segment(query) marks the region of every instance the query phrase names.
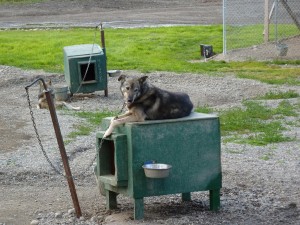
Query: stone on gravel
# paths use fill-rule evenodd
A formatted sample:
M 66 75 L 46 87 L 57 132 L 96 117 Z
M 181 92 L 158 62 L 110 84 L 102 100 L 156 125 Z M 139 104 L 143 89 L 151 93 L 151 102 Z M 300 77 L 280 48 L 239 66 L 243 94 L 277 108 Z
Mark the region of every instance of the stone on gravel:
M 54 216 L 56 217 L 54 218 L 62 218 L 62 214 L 63 216 L 62 212 L 56 212 Z
M 68 210 L 68 215 L 73 215 L 75 213 L 75 209 L 73 208 Z
M 38 225 L 39 223 L 39 221 L 37 220 L 32 220 L 30 224 L 31 225 Z

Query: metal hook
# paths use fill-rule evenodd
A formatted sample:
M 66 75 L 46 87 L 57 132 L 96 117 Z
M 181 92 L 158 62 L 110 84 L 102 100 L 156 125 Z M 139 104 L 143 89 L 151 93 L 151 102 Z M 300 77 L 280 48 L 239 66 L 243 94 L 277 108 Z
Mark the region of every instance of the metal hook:
M 42 81 L 44 89 L 45 90 L 47 90 L 47 86 L 43 78 L 38 78 L 35 80 L 30 84 L 25 87 L 26 90 L 28 90 L 28 88 L 32 86 L 39 81 Z

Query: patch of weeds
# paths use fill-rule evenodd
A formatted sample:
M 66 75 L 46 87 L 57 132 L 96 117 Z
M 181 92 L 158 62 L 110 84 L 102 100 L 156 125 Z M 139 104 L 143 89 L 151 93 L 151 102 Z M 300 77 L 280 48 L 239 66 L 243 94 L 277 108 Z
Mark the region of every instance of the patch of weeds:
M 250 134 L 248 137 L 249 138 L 244 139 L 243 142 L 253 145 L 261 146 L 266 145 L 272 143 L 277 143 L 282 142 L 289 141 L 293 140 L 289 137 L 285 137 L 281 132 L 282 130 L 286 130 L 285 129 L 281 124 L 280 122 L 276 121 L 275 122 L 271 122 L 266 124 L 266 128 L 261 131 L 263 132 L 259 133 Z
M 272 152 L 268 152 L 261 157 L 259 158 L 265 161 L 267 161 L 271 159 L 274 155 Z
M 91 125 L 95 126 L 100 124 L 103 118 L 112 116 L 117 114 L 114 112 L 107 111 L 97 112 L 91 112 L 84 111 L 80 112 L 76 112 L 75 115 L 81 118 L 83 118 L 87 120 Z
M 67 135 L 67 137 L 73 139 L 77 137 L 78 136 L 86 136 L 90 134 L 92 132 L 93 128 L 93 127 L 87 124 L 88 125 L 80 125 L 75 127 L 76 129 L 77 130 L 73 131 Z
M 213 109 L 211 107 L 207 106 L 198 106 L 195 110 L 195 112 L 202 113 L 210 114 L 213 113 Z
M 239 150 L 235 149 L 229 149 L 231 150 L 226 150 L 227 153 L 234 154 L 243 154 L 245 151 L 243 149 Z
M 244 102 L 245 109 L 239 108 L 234 108 L 220 113 L 221 130 L 224 135 L 228 134 L 230 132 L 236 132 L 240 134 L 246 134 L 252 132 L 260 132 L 266 126 L 262 122 L 262 120 L 267 120 L 271 118 L 271 109 L 267 108 L 256 102 Z
M 266 100 L 281 99 L 285 99 L 296 98 L 300 96 L 298 93 L 292 90 L 290 90 L 286 92 L 275 92 L 271 91 L 267 93 L 263 96 L 257 98 L 257 99 L 262 100 Z
M 64 139 L 64 145 L 67 145 L 71 143 L 72 141 L 72 139 Z M 67 138 L 68 138 L 68 137 L 67 136 Z
M 81 112 L 73 112 L 73 115 L 82 118 L 86 120 L 86 123 L 78 125 L 75 126 L 75 131 L 73 131 L 67 135 L 68 140 L 64 142 L 67 143 L 69 143 L 78 136 L 86 136 L 88 135 L 96 129 L 100 124 L 103 118 L 115 115 L 115 113 L 113 112 L 108 111 L 98 112 L 91 112 L 83 111 Z
M 285 137 L 281 132 L 286 129 L 280 121 L 276 120 L 276 116 L 280 115 L 287 116 L 297 116 L 297 114 L 294 110 L 294 107 L 287 101 L 283 101 L 279 104 L 277 108 L 273 109 L 265 106 L 257 102 L 253 101 L 248 101 L 243 103 L 245 108 L 235 108 L 228 110 L 220 112 L 220 117 L 221 129 L 222 135 L 232 134 L 232 131 L 236 133 L 234 137 L 228 138 L 224 140 L 228 142 L 230 141 L 242 144 L 243 143 L 254 145 L 266 145 L 271 143 L 275 143 L 289 141 L 294 140 L 289 137 Z
M 273 60 L 272 62 L 268 62 L 266 63 L 281 65 L 300 65 L 300 60 L 280 60 L 276 59 L 278 60 Z
M 289 103 L 289 102 L 285 100 L 286 101 L 281 101 L 278 106 L 274 111 L 273 113 L 276 114 L 280 114 L 286 116 L 292 116 L 296 117 L 297 115 L 296 111 L 295 113 L 295 109 L 296 105 L 295 107 Z
M 273 152 L 277 149 L 272 145 L 271 145 L 268 151 L 263 153 L 263 154 L 260 158 L 261 160 L 265 160 L 266 161 L 271 159 L 275 156 L 275 152 Z

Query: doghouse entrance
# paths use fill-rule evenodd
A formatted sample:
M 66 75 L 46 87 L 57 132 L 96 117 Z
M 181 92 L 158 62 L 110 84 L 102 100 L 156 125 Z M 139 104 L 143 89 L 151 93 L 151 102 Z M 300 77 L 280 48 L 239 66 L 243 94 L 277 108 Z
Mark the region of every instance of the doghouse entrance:
M 103 166 L 101 171 L 101 175 L 115 175 L 115 168 L 114 157 L 115 159 L 114 152 L 114 141 L 104 140 L 102 144 L 102 146 L 100 154 L 101 155 L 100 160 L 100 164 L 101 162 Z
M 106 138 L 102 140 L 102 137 L 99 133 L 97 138 L 98 160 L 98 164 L 101 165 L 98 169 L 98 174 L 100 177 L 101 182 L 108 183 L 114 186 L 127 186 L 128 180 L 128 165 L 127 144 L 127 140 L 126 135 L 122 134 L 115 135 L 111 138 L 106 139 Z M 101 141 L 102 142 L 101 149 L 100 146 Z
M 90 62 L 90 64 L 88 63 L 79 63 L 80 71 L 80 77 L 82 82 L 85 83 L 89 83 L 96 82 L 96 73 L 95 62 Z

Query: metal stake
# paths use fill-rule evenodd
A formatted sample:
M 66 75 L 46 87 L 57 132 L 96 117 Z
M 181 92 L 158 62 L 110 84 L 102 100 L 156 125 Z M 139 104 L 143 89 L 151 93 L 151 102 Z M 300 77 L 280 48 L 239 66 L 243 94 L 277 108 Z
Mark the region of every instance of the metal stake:
M 101 42 L 102 48 L 105 55 L 106 58 L 106 51 L 105 40 L 105 36 L 103 26 L 101 22 L 100 24 L 100 28 Z M 109 96 L 108 95 L 108 91 L 107 87 L 104 91 L 105 97 Z
M 47 86 L 42 78 L 40 78 L 36 80 L 31 84 L 25 87 L 25 89 L 27 89 L 38 81 L 41 80 L 43 84 L 45 91 L 46 98 L 48 103 L 50 113 L 58 144 L 63 164 L 65 171 L 68 184 L 76 214 L 77 218 L 80 218 L 82 215 L 75 187 L 73 180 L 73 179 L 69 165 L 67 156 L 60 128 L 54 104 L 52 99 L 51 92 L 50 90 L 47 90 Z

